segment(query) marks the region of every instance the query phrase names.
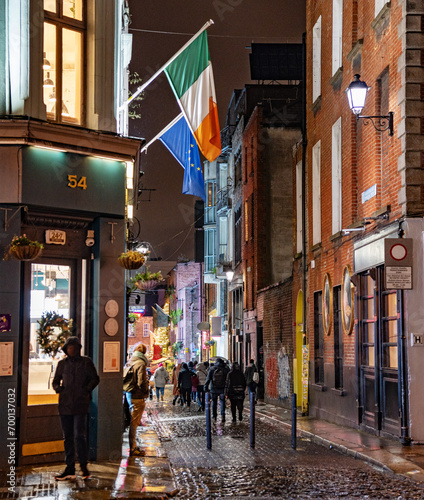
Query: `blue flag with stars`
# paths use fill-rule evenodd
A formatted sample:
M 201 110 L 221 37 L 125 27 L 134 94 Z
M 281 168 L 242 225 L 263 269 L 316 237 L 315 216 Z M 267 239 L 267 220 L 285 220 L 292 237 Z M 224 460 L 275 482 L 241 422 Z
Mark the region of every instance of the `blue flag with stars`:
M 205 189 L 199 153 L 197 144 L 190 130 L 184 117 L 181 117 L 172 127 L 159 137 L 162 142 L 184 168 L 183 194 L 190 194 L 201 198 L 206 201 Z

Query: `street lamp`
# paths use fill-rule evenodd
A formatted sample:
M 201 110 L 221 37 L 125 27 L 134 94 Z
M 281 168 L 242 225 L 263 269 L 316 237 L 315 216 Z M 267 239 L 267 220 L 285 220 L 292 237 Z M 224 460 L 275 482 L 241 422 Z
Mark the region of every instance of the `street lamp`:
M 394 132 L 393 127 L 393 112 L 389 112 L 387 116 L 365 116 L 360 114 L 365 104 L 366 97 L 367 93 L 370 88 L 365 82 L 360 80 L 360 75 L 355 73 L 354 79 L 346 90 L 349 106 L 352 111 L 356 116 L 357 120 L 364 119 L 364 124 L 367 125 L 371 122 L 376 130 L 382 132 L 389 129 L 389 135 L 393 136 Z

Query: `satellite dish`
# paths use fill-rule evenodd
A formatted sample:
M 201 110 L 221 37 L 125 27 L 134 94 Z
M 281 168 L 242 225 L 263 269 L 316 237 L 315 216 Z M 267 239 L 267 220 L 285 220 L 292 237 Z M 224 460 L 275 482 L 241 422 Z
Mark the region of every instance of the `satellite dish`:
M 197 329 L 201 331 L 210 330 L 210 324 L 207 322 L 201 322 L 197 324 Z

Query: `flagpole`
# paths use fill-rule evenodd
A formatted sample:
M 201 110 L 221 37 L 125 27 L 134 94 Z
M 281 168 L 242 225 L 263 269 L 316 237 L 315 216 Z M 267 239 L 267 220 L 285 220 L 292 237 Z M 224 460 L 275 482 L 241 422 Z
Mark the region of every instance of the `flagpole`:
M 149 146 L 153 143 L 167 131 L 180 119 L 184 116 L 183 113 L 181 113 L 176 117 L 163 129 L 152 139 L 140 150 L 140 154 L 147 150 Z
M 119 111 L 123 109 L 131 103 L 153 80 L 157 78 L 161 72 L 179 56 L 197 37 L 211 25 L 215 23 L 213 21 L 211 18 L 194 36 L 157 71 L 153 76 L 137 89 L 137 91 L 123 104 L 119 107 Z

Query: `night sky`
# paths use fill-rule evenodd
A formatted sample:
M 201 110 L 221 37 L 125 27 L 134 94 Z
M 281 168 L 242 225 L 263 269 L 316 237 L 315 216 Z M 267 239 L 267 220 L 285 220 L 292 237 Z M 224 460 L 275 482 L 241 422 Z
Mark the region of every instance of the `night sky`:
M 234 89 L 243 88 L 246 84 L 255 83 L 250 80 L 249 47 L 251 43 L 299 43 L 305 28 L 305 0 L 299 0 L 175 0 L 129 0 L 132 17 L 130 32 L 133 36 L 133 49 L 130 73 L 138 72 L 144 82 L 151 76 L 211 18 L 215 23 L 207 29 L 209 48 L 214 73 L 220 124 L 224 126 L 227 108 Z M 153 247 L 152 257 L 160 257 L 165 260 L 177 260 L 184 256 L 190 259 L 194 258 L 193 222 L 195 197 L 182 194 L 183 169 L 160 141 L 156 141 L 142 157 L 142 169 L 145 173 L 141 180 L 143 188 L 156 190 L 143 192 L 140 200 L 146 200 L 150 197 L 151 201 L 141 201 L 135 215 L 140 220 L 141 231 L 138 241 L 148 241 Z M 130 135 L 150 140 L 175 117 L 180 113 L 177 102 L 166 78 L 163 73 L 146 88 L 138 113 L 142 115 L 140 119 L 130 120 Z

